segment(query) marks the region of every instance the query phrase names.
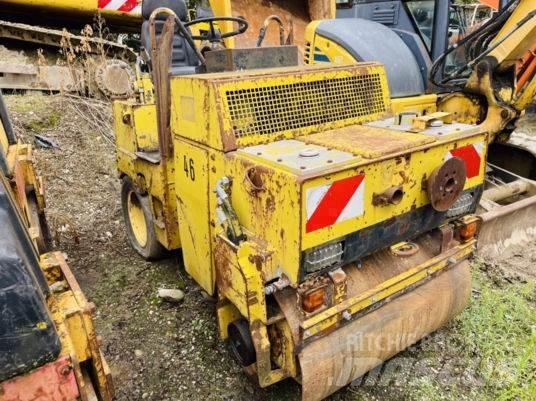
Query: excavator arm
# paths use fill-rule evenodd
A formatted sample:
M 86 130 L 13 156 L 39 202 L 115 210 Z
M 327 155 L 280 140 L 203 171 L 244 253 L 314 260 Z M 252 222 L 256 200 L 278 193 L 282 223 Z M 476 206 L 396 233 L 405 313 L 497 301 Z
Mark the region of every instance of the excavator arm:
M 517 119 L 536 96 L 536 59 L 534 55 L 536 48 L 536 6 L 532 0 L 514 0 L 504 7 L 498 16 L 448 50 L 432 67 L 431 78 L 435 85 L 449 89 L 461 88 L 462 95 L 477 96 L 479 113 L 486 116 L 482 122 L 486 131 L 502 140 L 506 140 Z M 454 111 L 459 108 L 460 95 L 455 93 L 444 97 L 439 104 L 441 111 Z M 449 58 L 455 53 L 459 55 L 462 50 L 466 58 L 462 62 L 458 61 L 456 67 L 448 69 Z

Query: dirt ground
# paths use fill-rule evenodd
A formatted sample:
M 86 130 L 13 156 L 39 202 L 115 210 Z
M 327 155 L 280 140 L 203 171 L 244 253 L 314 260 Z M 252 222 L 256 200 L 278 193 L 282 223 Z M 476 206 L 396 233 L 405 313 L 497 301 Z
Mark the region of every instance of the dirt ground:
M 59 96 L 27 94 L 23 96 L 7 96 L 7 101 L 18 135 L 24 140 L 33 142 L 35 134 L 45 135 L 57 142 L 58 149 L 36 148 L 35 155 L 38 167 L 45 179 L 48 208 L 47 213 L 58 248 L 68 255 L 70 264 L 88 298 L 97 305 L 96 324 L 103 341 L 103 351 L 112 369 L 118 401 L 183 401 L 299 400 L 299 386 L 290 380 L 263 391 L 249 381 L 217 335 L 214 301 L 201 291 L 180 266 L 179 255 L 156 263 L 146 263 L 128 246 L 121 214 L 119 181 L 116 174 L 114 147 L 110 137 L 110 105 L 98 104 L 98 113 Z M 533 374 L 536 369 L 536 296 L 534 292 L 536 257 L 536 241 L 516 250 L 508 260 L 474 261 L 473 266 L 475 284 L 471 305 L 460 317 L 446 327 L 396 357 L 380 371 L 371 374 L 334 395 L 329 400 L 385 400 L 532 399 L 536 399 L 536 387 Z M 159 287 L 180 288 L 185 291 L 185 299 L 179 306 L 163 302 L 155 296 Z M 387 368 L 393 364 L 402 367 L 390 376 Z M 97 125 L 89 123 L 96 114 Z

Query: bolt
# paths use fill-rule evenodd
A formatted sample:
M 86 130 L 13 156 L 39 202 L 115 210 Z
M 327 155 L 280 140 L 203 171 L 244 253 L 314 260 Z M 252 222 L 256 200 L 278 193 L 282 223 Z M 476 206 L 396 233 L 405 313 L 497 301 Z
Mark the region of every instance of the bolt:
M 62 367 L 60 372 L 61 374 L 61 375 L 65 376 L 69 375 L 72 369 L 70 365 L 66 365 Z
M 447 261 L 450 265 L 451 263 L 451 265 L 456 263 L 457 262 L 455 258 L 453 257 L 449 257 Z
M 347 310 L 342 313 L 342 315 L 343 319 L 347 321 L 351 320 L 352 316 L 350 312 Z

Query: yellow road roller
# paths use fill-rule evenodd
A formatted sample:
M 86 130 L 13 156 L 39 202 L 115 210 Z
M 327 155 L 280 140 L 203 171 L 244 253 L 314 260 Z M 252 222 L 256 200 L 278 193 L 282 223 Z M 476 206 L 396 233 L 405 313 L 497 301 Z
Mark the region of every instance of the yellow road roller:
M 96 306 L 87 300 L 62 252 L 51 252 L 47 225 L 44 212 L 45 203 L 42 179 L 36 172 L 31 145 L 18 142 L 0 92 L 0 401 L 76 401 L 113 401 L 114 389 L 110 369 L 100 349 L 101 342 L 95 330 L 93 317 Z
M 457 121 L 453 113 L 437 112 L 421 116 L 392 113 L 385 68 L 375 61 L 346 65 L 298 66 L 298 49 L 294 46 L 228 49 L 223 40 L 244 33 L 249 23 L 240 17 L 208 17 L 189 21 L 184 2 L 178 1 L 143 1 L 142 51 L 137 65 L 138 79 L 134 96 L 114 102 L 117 164 L 122 186 L 121 197 L 127 232 L 133 248 L 146 259 L 159 258 L 171 250 L 181 250 L 186 271 L 209 294 L 216 297 L 220 339 L 229 341 L 233 354 L 262 388 L 291 377 L 302 383 L 304 401 L 323 399 L 444 324 L 462 310 L 470 297 L 471 279 L 468 259 L 474 251 L 481 220 L 474 214 L 483 189 L 488 134 L 478 126 Z M 223 33 L 213 28 L 194 36 L 196 24 L 212 25 L 234 23 L 234 29 Z M 209 42 L 202 53 L 194 44 L 200 41 Z

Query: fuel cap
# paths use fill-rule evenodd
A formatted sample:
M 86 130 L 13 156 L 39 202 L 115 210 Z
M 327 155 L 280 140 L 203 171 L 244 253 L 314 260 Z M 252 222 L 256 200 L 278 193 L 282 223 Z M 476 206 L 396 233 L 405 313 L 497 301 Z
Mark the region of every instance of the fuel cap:
M 314 148 L 307 148 L 300 151 L 299 155 L 300 157 L 309 158 L 319 156 L 320 153 L 319 150 L 318 150 Z

